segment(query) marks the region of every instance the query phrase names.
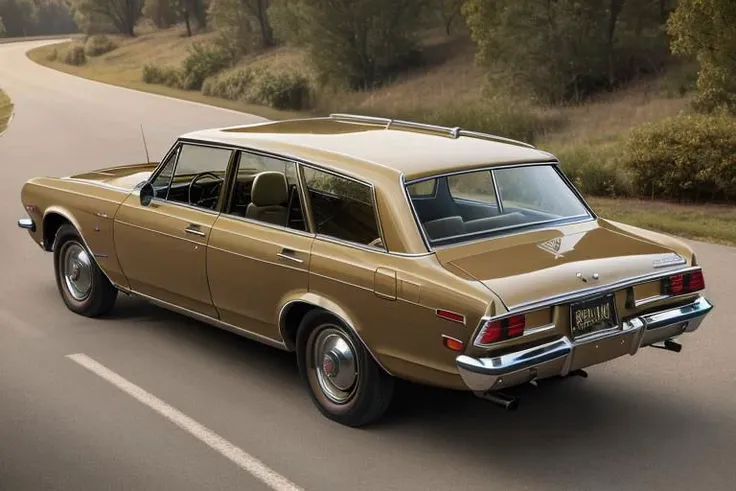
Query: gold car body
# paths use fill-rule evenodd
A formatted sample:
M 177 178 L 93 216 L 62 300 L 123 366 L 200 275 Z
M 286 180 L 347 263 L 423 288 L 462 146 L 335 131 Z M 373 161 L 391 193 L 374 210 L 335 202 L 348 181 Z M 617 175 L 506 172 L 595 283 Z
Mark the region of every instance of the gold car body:
M 389 373 L 400 378 L 438 386 L 483 392 L 568 373 L 638 351 L 640 347 L 669 340 L 697 328 L 712 307 L 700 291 L 663 292 L 663 286 L 676 273 L 701 272 L 692 249 L 677 239 L 597 217 L 592 210 L 573 220 L 505 231 L 485 237 L 438 246 L 431 244 L 405 184 L 477 169 L 500 169 L 534 165 L 559 166 L 555 156 L 530 146 L 488 135 L 428 125 L 347 115 L 195 131 L 181 136 L 160 164 L 123 165 L 62 178 L 44 177 L 29 179 L 20 195 L 29 217 L 18 222 L 44 250 L 52 250 L 55 230 L 64 222 L 76 227 L 104 274 L 121 291 L 285 350 L 294 350 L 296 328 L 308 309 L 322 308 L 337 316 L 357 334 L 377 362 Z M 303 229 L 285 227 L 226 212 L 236 177 L 232 167 L 243 158 L 266 157 L 293 165 L 296 199 L 304 216 Z M 154 197 L 146 207 L 140 201 L 141 183 L 152 179 L 183 145 L 205 146 L 229 152 L 218 204 L 211 209 Z M 315 170 L 353 184 L 374 211 L 378 235 L 371 244 L 358 243 L 318 231 L 304 177 Z M 577 339 L 571 332 L 571 303 L 612 294 L 616 326 Z M 523 334 L 487 344 L 478 341 L 482 329 L 520 315 L 524 318 Z M 581 203 L 582 199 L 567 180 L 563 180 Z M 256 174 L 244 173 L 251 186 Z

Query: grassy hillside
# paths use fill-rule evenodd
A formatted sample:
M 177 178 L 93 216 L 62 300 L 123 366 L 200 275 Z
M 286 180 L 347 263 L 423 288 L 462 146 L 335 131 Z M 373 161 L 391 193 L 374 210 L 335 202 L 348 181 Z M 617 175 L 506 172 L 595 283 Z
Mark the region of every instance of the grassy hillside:
M 11 101 L 7 95 L 0 89 L 0 135 L 4 132 L 6 128 L 13 111 L 13 105 Z
M 538 106 L 512 92 L 500 90 L 495 94 L 484 82 L 484 75 L 475 63 L 475 47 L 464 32 L 449 37 L 441 30 L 428 32 L 423 43 L 423 63 L 418 67 L 408 68 L 391 83 L 375 90 L 356 91 L 326 90 L 314 77 L 304 52 L 294 47 L 279 47 L 247 56 L 211 79 L 223 81 L 225 88 L 245 70 L 255 73 L 298 73 L 308 79 L 312 88 L 309 110 L 288 111 L 205 94 L 199 90 L 189 90 L 142 82 L 143 68 L 147 63 L 165 69 L 179 70 L 194 44 L 213 40 L 213 34 L 186 37 L 182 28 L 144 33 L 133 39 L 113 38 L 115 49 L 99 56 L 87 56 L 83 65 L 64 64 L 62 54 L 70 45 L 47 46 L 30 51 L 28 56 L 39 63 L 83 77 L 145 91 L 202 102 L 256 114 L 272 119 L 325 114 L 332 112 L 348 112 L 404 118 L 494 132 L 531 141 L 559 156 L 565 170 L 588 196 L 614 196 L 626 193 L 631 181 L 617 162 L 632 129 L 640 125 L 691 111 L 691 92 L 683 89 L 692 84 L 692 68 L 683 66 L 656 77 L 639 80 L 616 92 L 602 95 L 582 105 L 556 106 Z M 736 206 L 690 206 L 625 199 L 592 198 L 593 205 L 609 218 L 688 237 L 736 245 Z M 205 93 L 212 92 L 205 81 Z

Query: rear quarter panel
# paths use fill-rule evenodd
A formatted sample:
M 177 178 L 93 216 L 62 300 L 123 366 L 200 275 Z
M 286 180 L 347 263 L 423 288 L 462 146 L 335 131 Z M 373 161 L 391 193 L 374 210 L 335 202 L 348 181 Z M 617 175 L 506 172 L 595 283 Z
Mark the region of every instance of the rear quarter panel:
M 61 218 L 71 223 L 80 233 L 101 268 L 111 281 L 122 287 L 127 288 L 127 282 L 118 262 L 113 239 L 113 219 L 121 202 L 128 196 L 130 190 L 104 185 L 61 178 L 40 177 L 26 181 L 21 191 L 21 200 L 27 212 L 36 224 L 36 232 L 30 232 L 33 239 L 47 250 L 51 250 L 56 226 Z

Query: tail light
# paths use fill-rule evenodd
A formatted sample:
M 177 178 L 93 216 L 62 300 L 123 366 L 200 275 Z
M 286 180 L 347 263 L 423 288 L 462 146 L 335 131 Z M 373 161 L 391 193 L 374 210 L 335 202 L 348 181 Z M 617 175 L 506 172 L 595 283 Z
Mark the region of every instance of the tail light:
M 675 274 L 663 280 L 663 293 L 669 295 L 678 295 L 690 293 L 705 289 L 705 282 L 702 270 L 696 270 L 691 272 Z
M 486 321 L 482 328 L 477 338 L 479 344 L 489 344 L 521 336 L 524 332 L 526 321 L 525 315 L 515 315 L 500 320 Z

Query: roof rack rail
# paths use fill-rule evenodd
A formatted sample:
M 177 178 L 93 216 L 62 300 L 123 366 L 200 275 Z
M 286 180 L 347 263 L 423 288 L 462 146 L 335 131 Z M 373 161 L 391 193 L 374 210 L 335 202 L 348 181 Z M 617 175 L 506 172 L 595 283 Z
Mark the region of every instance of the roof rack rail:
M 358 123 L 363 123 L 384 124 L 388 130 L 392 127 L 430 131 L 456 139 L 462 136 L 506 143 L 513 144 L 530 148 L 536 148 L 534 145 L 524 142 L 496 135 L 463 129 L 459 127 L 450 127 L 387 118 L 348 114 L 338 113 L 330 114 L 330 118 L 340 120 L 350 121 Z

